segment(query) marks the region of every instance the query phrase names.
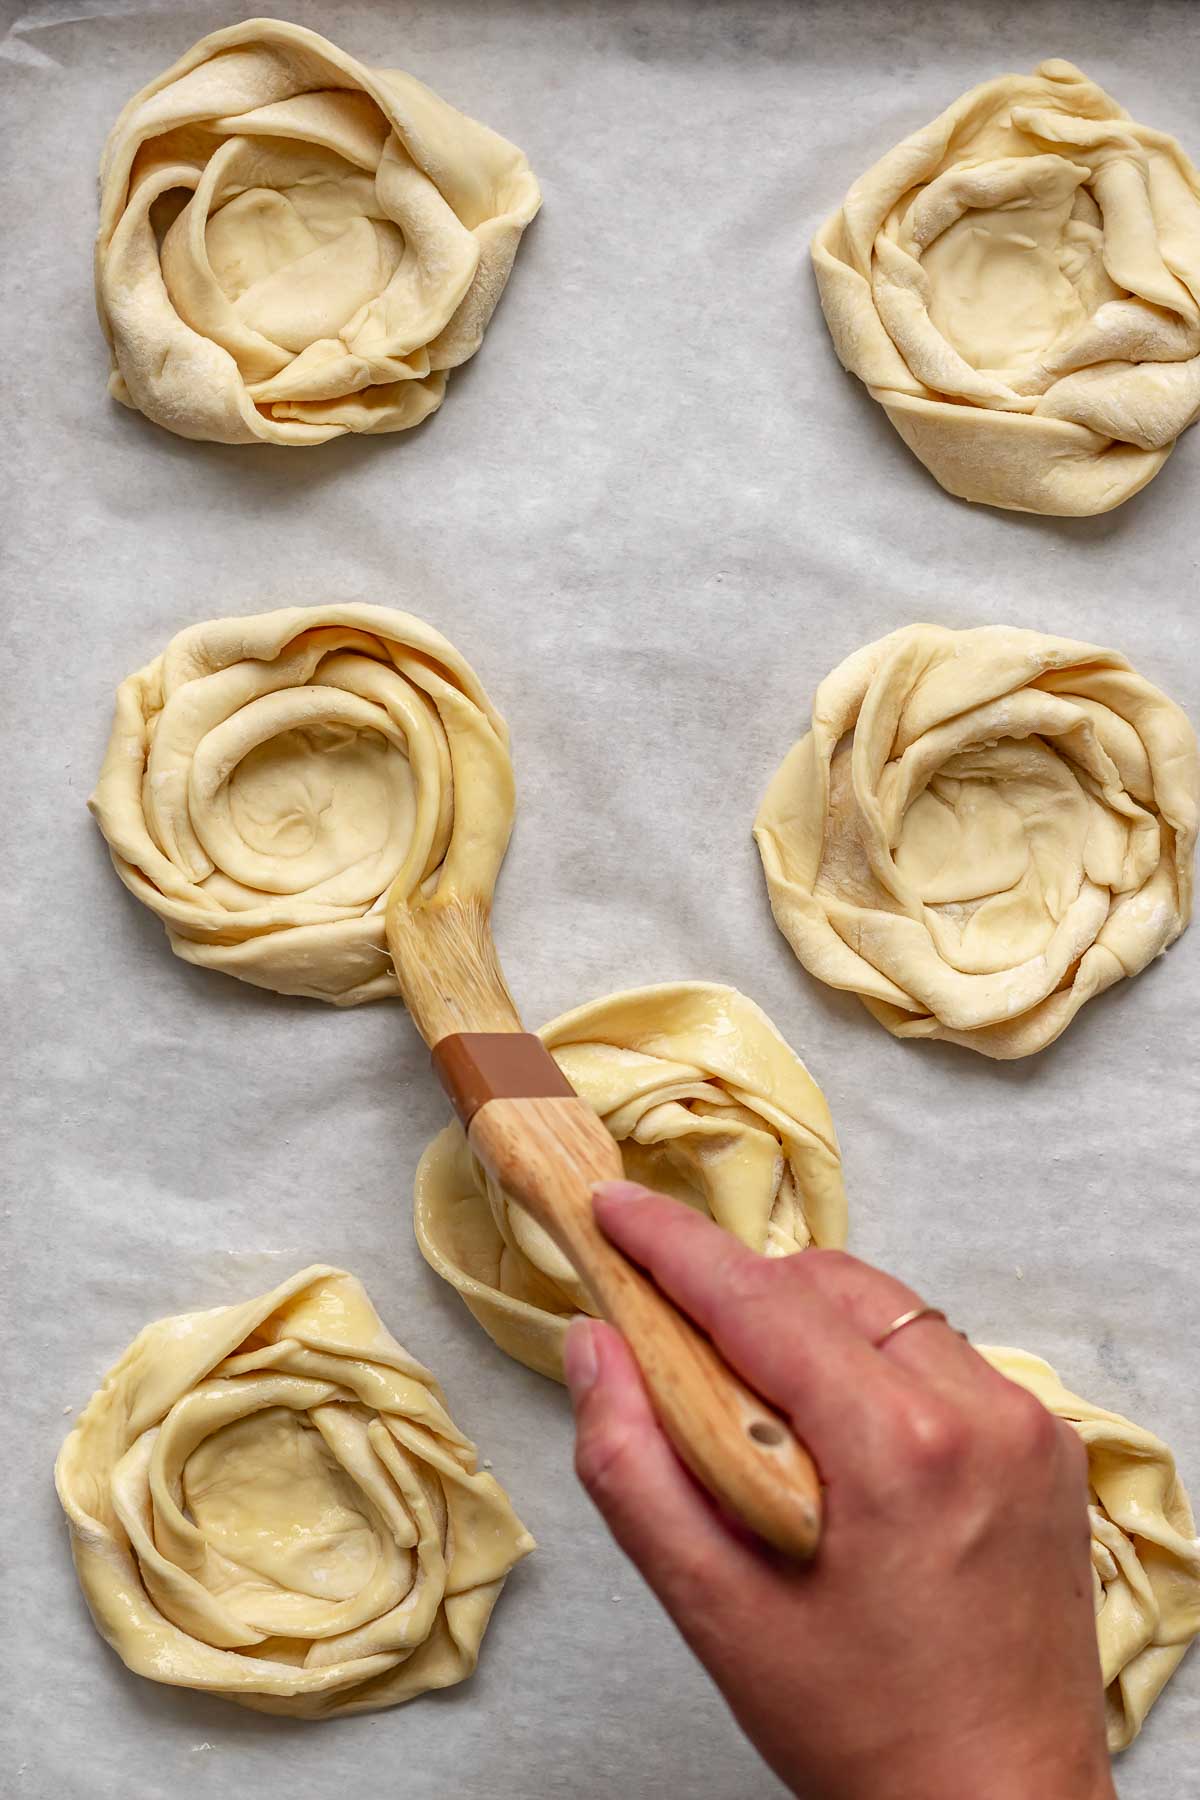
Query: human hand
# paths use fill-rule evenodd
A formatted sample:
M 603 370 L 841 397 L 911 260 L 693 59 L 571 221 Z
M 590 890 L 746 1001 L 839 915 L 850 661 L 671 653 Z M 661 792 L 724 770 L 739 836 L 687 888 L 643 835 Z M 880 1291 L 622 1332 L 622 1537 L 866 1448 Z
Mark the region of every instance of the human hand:
M 596 1320 L 575 1320 L 566 1339 L 566 1371 L 577 1420 L 576 1470 L 607 1523 L 715 1681 L 747 1735 L 795 1794 L 815 1800 L 1113 1800 L 1092 1604 L 1085 1453 L 1076 1433 L 998 1373 L 943 1321 L 922 1318 L 876 1347 L 891 1322 L 921 1302 L 905 1285 L 839 1251 L 808 1251 L 792 1258 L 759 1258 L 688 1207 L 625 1182 L 598 1187 L 594 1206 L 601 1229 L 712 1338 L 733 1369 L 788 1417 L 816 1460 L 825 1488 L 824 1535 L 811 1565 L 789 1564 L 720 1513 L 679 1462 L 655 1420 L 633 1358 L 616 1330 Z

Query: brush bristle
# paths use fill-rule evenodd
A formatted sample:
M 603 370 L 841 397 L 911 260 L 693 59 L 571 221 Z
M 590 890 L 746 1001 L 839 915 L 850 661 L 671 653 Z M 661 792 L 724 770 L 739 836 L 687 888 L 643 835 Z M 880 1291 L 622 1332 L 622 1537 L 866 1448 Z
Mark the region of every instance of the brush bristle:
M 403 998 L 422 1036 L 431 1047 L 451 1033 L 470 1031 L 521 1031 L 521 1021 L 506 984 L 491 933 L 489 907 L 477 897 L 435 896 L 412 907 L 404 902 L 389 904 L 386 922 L 387 937 Z

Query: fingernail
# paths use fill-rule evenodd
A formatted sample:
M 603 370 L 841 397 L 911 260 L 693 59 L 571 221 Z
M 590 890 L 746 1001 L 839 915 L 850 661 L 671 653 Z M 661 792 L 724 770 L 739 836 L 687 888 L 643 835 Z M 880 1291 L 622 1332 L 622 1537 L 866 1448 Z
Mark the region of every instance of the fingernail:
M 593 1200 L 600 1199 L 606 1204 L 623 1204 L 630 1201 L 641 1200 L 647 1197 L 649 1190 L 637 1183 L 625 1180 L 605 1180 L 593 1185 L 591 1191 Z
M 573 1404 L 577 1405 L 594 1386 L 598 1373 L 598 1359 L 591 1321 L 583 1317 L 577 1317 L 571 1322 L 566 1335 L 563 1355 L 565 1376 Z

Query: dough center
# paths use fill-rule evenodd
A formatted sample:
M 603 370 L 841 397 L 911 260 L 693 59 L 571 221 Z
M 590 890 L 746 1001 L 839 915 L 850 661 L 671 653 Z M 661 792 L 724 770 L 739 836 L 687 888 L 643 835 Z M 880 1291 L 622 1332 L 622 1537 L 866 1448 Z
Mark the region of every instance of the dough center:
M 254 886 L 274 892 L 301 892 L 341 878 L 345 904 L 354 904 L 381 892 L 399 866 L 412 835 L 415 816 L 415 783 L 404 754 L 377 732 L 337 723 L 317 723 L 285 730 L 249 751 L 231 772 L 228 784 L 231 823 L 254 863 Z
M 404 235 L 392 221 L 369 215 L 379 211 L 372 182 L 348 169 L 344 180 L 313 180 L 281 191 L 265 187 L 248 188 L 214 212 L 205 226 L 206 251 L 213 273 L 241 321 L 285 350 L 298 354 L 315 341 L 336 336 L 357 312 L 386 288 L 404 253 Z
M 1094 802 L 1082 787 L 1070 763 L 1039 739 L 1007 740 L 949 758 L 907 810 L 894 856 L 900 874 L 927 907 L 936 910 L 958 967 L 969 973 L 992 973 L 1018 965 L 1043 952 L 1084 880 L 1085 850 Z
M 991 371 L 1028 368 L 1039 361 L 1054 342 L 1085 324 L 1088 313 L 1064 267 L 1062 243 L 1070 201 L 1064 205 L 973 210 L 954 223 L 927 248 L 922 261 L 932 285 L 929 318 L 971 367 Z
M 191 1517 L 214 1551 L 293 1592 L 329 1600 L 349 1599 L 361 1591 L 374 1572 L 378 1555 L 374 1529 L 363 1512 L 354 1485 L 334 1459 L 318 1432 L 286 1408 L 272 1407 L 226 1425 L 202 1443 L 187 1460 L 182 1475 L 184 1502 Z

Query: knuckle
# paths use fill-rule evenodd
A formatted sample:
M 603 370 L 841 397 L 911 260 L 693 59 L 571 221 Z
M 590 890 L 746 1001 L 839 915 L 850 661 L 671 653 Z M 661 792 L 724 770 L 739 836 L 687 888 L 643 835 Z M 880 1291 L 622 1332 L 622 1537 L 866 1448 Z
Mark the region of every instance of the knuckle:
M 739 1246 L 733 1248 L 722 1273 L 720 1289 L 723 1302 L 734 1307 L 758 1304 L 778 1291 L 781 1277 L 786 1275 L 785 1259 L 769 1259 L 744 1250 Z
M 811 1248 L 801 1256 L 787 1259 L 795 1268 L 805 1287 L 827 1301 L 845 1315 L 852 1317 L 871 1277 L 858 1259 L 843 1249 Z
M 909 1468 L 926 1479 L 941 1480 L 955 1473 L 967 1459 L 972 1435 L 968 1420 L 950 1406 L 926 1399 L 908 1410 L 903 1429 L 903 1448 Z
M 1006 1450 L 1021 1457 L 1041 1461 L 1050 1457 L 1059 1445 L 1061 1436 L 1060 1423 L 1037 1398 L 1025 1390 L 1015 1387 L 998 1414 L 1001 1438 Z
M 665 1593 L 671 1595 L 676 1605 L 686 1603 L 693 1614 L 700 1614 L 716 1595 L 724 1595 L 725 1585 L 721 1568 L 711 1553 L 695 1544 L 683 1540 L 674 1544 L 663 1562 L 662 1580 Z
M 862 1267 L 860 1261 L 842 1248 L 818 1248 L 807 1252 L 805 1260 L 807 1271 L 818 1279 L 826 1277 L 840 1281 L 857 1275 Z
M 880 1275 L 845 1249 L 815 1248 L 806 1251 L 802 1257 L 791 1258 L 806 1289 L 831 1306 L 860 1332 L 862 1319 L 883 1310 L 879 1323 L 879 1330 L 893 1317 L 920 1303 L 914 1293 L 888 1281 L 886 1300 L 879 1293 Z
M 610 1428 L 581 1429 L 577 1436 L 574 1464 L 578 1479 L 602 1510 L 608 1510 L 614 1501 L 618 1501 L 633 1477 L 632 1465 L 634 1458 L 631 1436 L 625 1428 Z

